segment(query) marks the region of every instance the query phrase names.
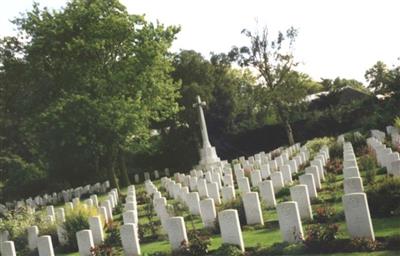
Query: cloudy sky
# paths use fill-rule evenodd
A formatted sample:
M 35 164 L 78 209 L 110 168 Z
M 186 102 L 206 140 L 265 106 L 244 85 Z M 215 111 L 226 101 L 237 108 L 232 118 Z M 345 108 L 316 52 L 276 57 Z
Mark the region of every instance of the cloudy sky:
M 169 25 L 180 25 L 182 29 L 171 50 L 192 49 L 200 52 L 208 58 L 210 52 L 228 52 L 233 45 L 241 46 L 246 43 L 246 38 L 240 33 L 243 28 L 253 30 L 258 27 L 267 26 L 272 33 L 293 26 L 300 31 L 295 46 L 295 58 L 303 64 L 298 69 L 311 75 L 314 79 L 335 77 L 352 78 L 364 81 L 364 72 L 378 60 L 382 60 L 390 66 L 399 65 L 400 49 L 400 1 L 394 0 L 281 0 L 248 0 L 244 1 L 230 0 L 121 0 L 127 7 L 130 13 L 145 14 L 149 20 L 154 21 L 158 20 L 162 23 Z M 0 36 L 13 34 L 15 28 L 9 23 L 10 19 L 31 8 L 33 0 L 19 0 L 15 1 L 2 1 L 0 11 Z M 51 8 L 59 8 L 65 5 L 66 0 L 37 0 L 43 6 L 47 6 Z

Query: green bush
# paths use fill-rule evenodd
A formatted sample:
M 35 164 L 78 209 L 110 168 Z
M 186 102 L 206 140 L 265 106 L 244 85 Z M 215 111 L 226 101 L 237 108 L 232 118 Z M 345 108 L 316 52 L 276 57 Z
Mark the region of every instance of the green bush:
M 373 183 L 375 181 L 377 164 L 375 159 L 376 158 L 371 155 L 368 154 L 361 157 L 360 156 L 359 162 L 359 166 L 361 171 L 365 171 L 366 173 L 366 182 L 369 184 Z
M 25 161 L 20 157 L 16 155 L 12 155 L 10 156 L 0 157 L 0 170 L 3 170 L 5 178 L 3 193 L 5 198 L 9 200 L 29 196 L 33 194 L 37 194 L 41 192 L 46 186 L 46 173 L 40 168 L 36 165 Z
M 351 142 L 352 145 L 355 153 L 356 155 L 360 155 L 360 152 L 367 146 L 366 141 L 366 137 L 360 133 L 359 132 L 355 132 L 353 133 L 349 133 L 345 135 L 345 141 L 350 142 Z
M 335 240 L 340 227 L 336 224 L 314 224 L 316 225 L 311 225 L 307 227 L 305 234 L 304 244 L 308 252 L 327 252 L 333 250 L 328 248 L 332 245 L 331 241 Z
M 84 229 L 89 229 L 88 218 L 94 216 L 98 215 L 97 210 L 94 208 L 89 207 L 85 207 L 81 204 L 76 205 L 78 206 L 74 206 L 73 210 L 67 211 L 66 214 L 66 220 L 63 224 L 65 235 L 69 243 L 65 246 L 69 248 L 68 249 L 76 251 L 78 249 L 76 237 L 76 233 Z
M 278 198 L 290 196 L 290 188 L 288 187 L 284 187 L 280 189 L 276 194 L 276 198 Z
M 310 151 L 310 152 L 312 155 L 317 153 L 323 146 L 328 145 L 332 143 L 334 139 L 331 137 L 323 137 L 321 138 L 316 138 L 308 141 L 305 145 Z
M 393 126 L 398 129 L 400 129 L 400 117 L 396 117 L 394 120 L 394 122 Z
M 242 256 L 243 254 L 239 248 L 237 246 L 229 244 L 222 244 L 217 250 L 212 253 L 212 256 Z
M 343 146 L 342 144 L 338 142 L 333 142 L 329 147 L 329 154 L 331 159 L 339 159 L 343 157 Z
M 354 238 L 353 240 L 352 238 L 348 246 L 348 251 L 365 252 L 371 252 L 377 250 L 379 243 L 378 241 L 367 238 Z
M 200 235 L 196 230 L 192 230 L 194 231 L 188 232 L 188 243 L 183 243 L 181 246 L 180 250 L 179 255 L 186 256 L 200 256 L 207 255 L 208 253 L 208 249 L 211 244 L 210 236 L 206 236 Z
M 371 185 L 367 192 L 367 196 L 369 205 L 370 212 L 373 217 L 385 217 L 399 214 L 400 198 L 400 177 L 387 177 L 379 182 Z

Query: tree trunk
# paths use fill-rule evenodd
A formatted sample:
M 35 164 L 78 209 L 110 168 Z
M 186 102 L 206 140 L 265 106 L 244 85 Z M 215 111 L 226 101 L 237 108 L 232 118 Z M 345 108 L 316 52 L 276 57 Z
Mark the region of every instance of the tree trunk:
M 120 176 L 120 183 L 121 187 L 126 187 L 130 185 L 132 185 L 131 184 L 127 171 L 126 163 L 125 158 L 125 152 L 122 150 L 120 150 L 119 153 L 119 158 Z
M 112 146 L 110 150 L 108 153 L 108 171 L 107 169 L 108 178 L 110 182 L 111 188 L 117 188 L 118 192 L 119 191 L 119 187 L 116 174 L 115 171 L 116 153 L 114 148 Z
M 293 145 L 295 144 L 294 140 L 293 133 L 291 126 L 288 120 L 285 120 L 284 124 L 285 126 L 285 128 L 287 135 L 289 143 L 289 145 Z

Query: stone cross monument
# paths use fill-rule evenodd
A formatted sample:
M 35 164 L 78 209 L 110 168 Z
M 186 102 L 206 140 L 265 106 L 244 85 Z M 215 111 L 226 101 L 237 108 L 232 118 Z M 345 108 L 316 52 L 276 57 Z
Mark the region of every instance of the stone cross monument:
M 199 166 L 203 167 L 210 166 L 211 166 L 220 162 L 220 158 L 217 156 L 216 152 L 215 147 L 212 146 L 209 140 L 208 135 L 205 119 L 204 115 L 203 108 L 206 104 L 207 103 L 201 101 L 200 96 L 197 96 L 197 102 L 192 106 L 198 109 L 199 116 L 199 120 L 201 132 L 203 144 L 202 148 L 200 148 L 200 159 Z

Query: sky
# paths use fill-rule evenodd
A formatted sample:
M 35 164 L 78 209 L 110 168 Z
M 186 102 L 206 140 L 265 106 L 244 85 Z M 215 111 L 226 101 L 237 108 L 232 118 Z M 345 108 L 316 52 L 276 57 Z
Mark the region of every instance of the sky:
M 299 33 L 296 41 L 294 54 L 297 61 L 301 63 L 297 70 L 307 73 L 316 80 L 323 78 L 334 78 L 338 76 L 349 79 L 356 79 L 365 83 L 364 75 L 366 70 L 373 66 L 379 60 L 383 61 L 390 67 L 400 65 L 400 18 L 399 14 L 400 6 L 400 1 L 394 0 L 245 0 L 121 0 L 131 14 L 145 14 L 147 19 L 154 22 L 158 21 L 166 25 L 181 25 L 181 31 L 173 45 L 171 50 L 191 49 L 202 53 L 204 57 L 209 57 L 210 52 L 228 52 L 232 46 L 241 46 L 247 44 L 246 37 L 240 33 L 244 28 L 253 30 L 267 26 L 272 36 L 278 31 L 283 31 L 292 26 L 298 29 Z M 30 9 L 34 0 L 2 0 L 0 11 L 0 37 L 15 34 L 15 29 L 9 20 Z M 37 0 L 41 5 L 57 9 L 66 4 L 67 0 Z

